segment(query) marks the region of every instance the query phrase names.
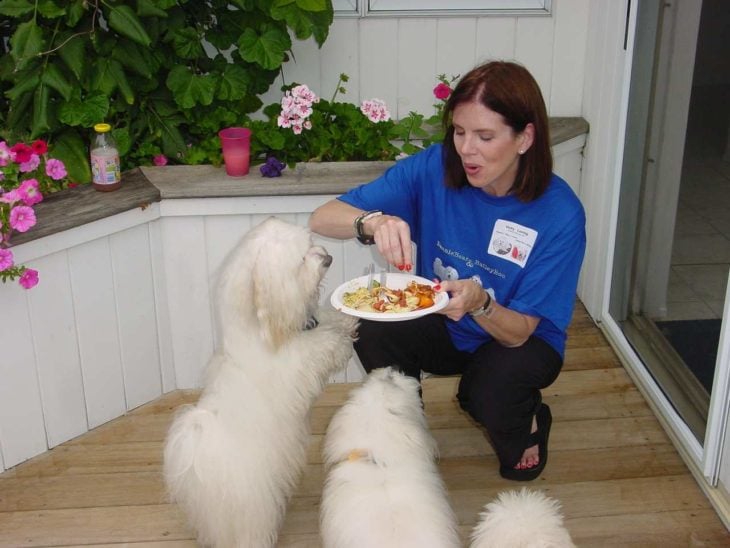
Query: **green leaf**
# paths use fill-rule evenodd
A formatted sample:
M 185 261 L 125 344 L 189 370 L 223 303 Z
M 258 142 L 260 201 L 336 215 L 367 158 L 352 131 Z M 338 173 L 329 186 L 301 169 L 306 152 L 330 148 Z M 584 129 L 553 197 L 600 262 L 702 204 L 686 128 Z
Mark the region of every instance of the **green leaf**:
M 40 83 L 40 79 L 37 73 L 32 75 L 27 72 L 26 73 L 18 75 L 17 84 L 5 92 L 5 95 L 12 101 L 16 101 L 25 93 L 33 92 Z
M 106 117 L 109 110 L 109 99 L 105 94 L 98 92 L 93 92 L 82 100 L 75 98 L 61 105 L 59 112 L 59 121 L 70 126 L 80 126 L 86 128 L 90 128 L 96 123 L 103 121 Z
M 87 146 L 85 141 L 75 130 L 64 130 L 52 144 L 51 153 L 52 157 L 56 158 L 64 162 L 69 180 L 78 183 L 89 183 L 91 180 L 91 173 L 89 163 Z
M 139 47 L 133 42 L 124 39 L 120 39 L 117 44 L 112 53 L 112 57 L 119 62 L 126 68 L 146 78 L 152 78 L 153 74 L 149 56 L 143 55 L 140 51 Z
M 49 88 L 42 83 L 36 88 L 33 99 L 33 112 L 31 132 L 31 138 L 36 138 L 44 134 L 50 129 L 49 118 Z
M 128 86 L 121 63 L 115 59 L 105 58 L 98 58 L 94 64 L 91 79 L 91 89 L 100 91 L 111 97 L 115 89 L 119 88 L 129 105 L 134 101 L 130 102 L 125 90 L 121 88 L 120 84 Z
M 118 5 L 110 7 L 109 22 L 109 26 L 120 34 L 146 47 L 151 44 L 151 40 L 145 29 L 134 12 L 129 6 L 123 5 Z
M 239 53 L 244 60 L 253 63 L 255 63 L 266 69 L 272 70 L 279 68 L 284 60 L 285 52 L 291 48 L 291 40 L 288 34 L 280 29 L 272 26 L 267 26 L 262 34 L 259 34 L 251 28 L 246 29 L 239 39 Z
M 296 4 L 300 9 L 308 11 L 315 12 L 324 11 L 328 9 L 328 3 L 324 0 L 296 0 Z
M 33 93 L 26 93 L 19 96 L 17 100 L 11 102 L 9 112 L 7 118 L 7 125 L 11 128 L 23 128 L 27 127 L 26 120 L 29 120 L 29 112 L 31 109 L 31 103 L 33 99 Z
M 176 54 L 183 59 L 195 59 L 206 56 L 203 48 L 201 38 L 194 28 L 188 27 L 175 31 L 172 35 L 172 44 Z
M 226 67 L 221 79 L 219 87 L 216 96 L 220 100 L 236 100 L 244 98 L 247 94 L 250 83 L 250 77 L 247 71 L 238 65 L 231 64 Z
M 77 36 L 72 38 L 62 46 L 59 52 L 60 57 L 75 76 L 77 80 L 81 80 L 87 60 L 85 52 L 85 46 L 86 42 L 80 37 Z
M 135 100 L 135 95 L 126 77 L 126 75 L 120 63 L 115 62 L 110 64 L 110 75 L 114 80 L 117 87 L 128 105 L 134 104 Z
M 164 154 L 169 157 L 180 159 L 184 158 L 186 148 L 185 141 L 177 126 L 170 123 L 165 122 L 161 124 L 162 134 L 161 132 L 162 149 Z
M 44 17 L 51 19 L 57 18 L 62 16 L 66 14 L 66 9 L 59 6 L 52 0 L 42 0 L 38 2 L 38 12 Z
M 46 65 L 41 77 L 41 81 L 57 91 L 65 100 L 69 100 L 73 91 L 73 86 L 68 81 L 59 67 L 56 63 L 51 62 Z
M 34 10 L 34 3 L 27 0 L 0 0 L 0 15 L 5 15 L 11 17 L 18 17 L 30 13 Z
M 164 10 L 154 4 L 156 3 L 151 0 L 137 0 L 137 14 L 141 17 L 157 17 L 168 18 L 168 13 Z
M 66 23 L 68 27 L 72 28 L 76 26 L 83 16 L 85 12 L 85 5 L 87 0 L 73 0 L 67 8 L 67 12 Z
M 125 127 L 121 128 L 116 128 L 112 129 L 112 135 L 116 143 L 118 152 L 120 156 L 126 155 L 129 151 L 131 147 L 131 139 L 128 128 Z
M 195 75 L 186 66 L 178 65 L 171 70 L 168 76 L 166 83 L 167 87 L 172 91 L 176 102 L 182 107 L 186 109 L 192 108 L 197 104 L 207 105 L 211 104 L 214 95 L 215 87 L 212 79 L 205 75 Z
M 17 30 L 10 39 L 11 50 L 11 54 L 16 61 L 19 69 L 29 61 L 29 60 L 37 56 L 43 49 L 43 34 L 41 28 L 32 20 L 19 24 Z

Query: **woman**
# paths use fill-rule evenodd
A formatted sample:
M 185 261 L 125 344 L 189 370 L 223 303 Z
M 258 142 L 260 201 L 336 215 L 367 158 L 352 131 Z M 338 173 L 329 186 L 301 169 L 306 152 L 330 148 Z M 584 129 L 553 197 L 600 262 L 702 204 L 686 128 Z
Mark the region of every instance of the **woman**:
M 515 480 L 536 479 L 546 465 L 548 436 L 552 420 L 549 407 L 541 401 L 540 390 L 552 384 L 562 367 L 567 329 L 575 302 L 577 281 L 585 249 L 585 212 L 567 183 L 553 173 L 546 108 L 538 84 L 525 68 L 512 62 L 490 62 L 473 69 L 460 80 L 444 108 L 445 141 L 397 163 L 381 177 L 321 206 L 311 215 L 310 228 L 321 235 L 343 239 L 357 237 L 362 243 L 373 244 L 387 261 L 401 270 L 412 271 L 412 240 L 417 247 L 416 273 L 439 282 L 436 289 L 450 293 L 450 302 L 440 313 L 405 322 L 361 322 L 356 350 L 366 371 L 396 363 L 405 373 L 419 378 L 422 371 L 437 374 L 462 374 L 457 396 L 462 408 L 484 426 L 499 458 L 501 476 Z

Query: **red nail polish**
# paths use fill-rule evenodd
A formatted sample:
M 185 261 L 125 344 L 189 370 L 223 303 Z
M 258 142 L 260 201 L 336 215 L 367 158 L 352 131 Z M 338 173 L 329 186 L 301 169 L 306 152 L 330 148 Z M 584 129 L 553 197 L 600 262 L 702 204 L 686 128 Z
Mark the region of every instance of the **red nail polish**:
M 410 272 L 412 268 L 412 265 L 410 264 L 405 265 L 406 271 L 409 271 Z
M 402 271 L 403 269 L 404 271 L 405 266 L 403 265 L 398 265 L 398 269 Z
M 438 285 L 433 286 L 433 289 L 438 291 L 438 290 L 442 289 L 441 288 L 440 284 L 436 284 Z

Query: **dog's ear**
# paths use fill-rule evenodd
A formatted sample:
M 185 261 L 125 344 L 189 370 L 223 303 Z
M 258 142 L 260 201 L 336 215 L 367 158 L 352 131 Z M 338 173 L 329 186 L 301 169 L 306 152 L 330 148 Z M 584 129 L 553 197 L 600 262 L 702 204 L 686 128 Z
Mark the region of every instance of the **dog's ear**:
M 275 245 L 261 251 L 255 262 L 253 272 L 253 303 L 261 331 L 261 336 L 274 348 L 278 348 L 295 333 L 301 330 L 306 321 L 306 296 L 302 294 L 296 269 L 291 266 L 291 257 L 285 257 L 278 253 Z

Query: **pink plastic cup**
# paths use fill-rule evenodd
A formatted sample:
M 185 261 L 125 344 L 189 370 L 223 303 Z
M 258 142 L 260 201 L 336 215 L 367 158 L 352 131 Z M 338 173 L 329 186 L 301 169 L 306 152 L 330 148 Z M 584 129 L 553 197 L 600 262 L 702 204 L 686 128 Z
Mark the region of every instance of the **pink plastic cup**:
M 228 176 L 237 177 L 244 176 L 249 173 L 250 155 L 250 142 L 251 130 L 247 128 L 232 127 L 223 129 L 219 133 L 226 172 Z

